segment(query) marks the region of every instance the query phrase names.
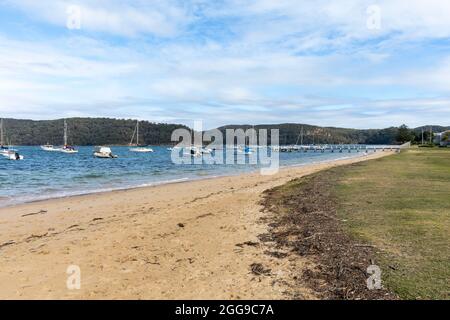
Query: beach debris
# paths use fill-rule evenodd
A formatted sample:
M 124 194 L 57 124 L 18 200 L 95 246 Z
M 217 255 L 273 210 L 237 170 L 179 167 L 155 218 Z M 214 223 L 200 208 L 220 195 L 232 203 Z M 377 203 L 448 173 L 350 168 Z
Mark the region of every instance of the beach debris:
M 243 243 L 239 243 L 234 246 L 240 247 L 243 248 L 241 247 L 248 246 L 256 246 L 260 244 L 257 242 L 249 241 L 247 241 Z
M 181 228 L 184 228 L 186 226 L 182 223 L 178 223 L 177 226 Z
M 278 251 L 264 251 L 264 253 L 270 256 L 280 259 L 284 258 L 288 256 L 288 253 L 286 253 Z
M 357 244 L 353 245 L 356 247 L 360 247 L 365 248 L 363 247 L 370 248 L 375 248 L 375 247 L 374 245 L 364 244 Z
M 92 221 L 96 221 L 103 220 L 103 218 L 98 217 L 93 219 L 92 220 Z
M 196 217 L 196 219 L 205 218 L 203 217 L 213 216 L 213 214 L 211 213 L 206 213 L 208 214 L 203 214 Z
M 47 236 L 48 234 L 48 232 L 46 232 L 46 233 L 38 235 L 35 235 L 33 234 L 25 239 L 26 242 L 27 240 L 27 242 L 32 240 L 42 238 Z
M 158 258 L 159 257 L 155 256 L 154 255 L 153 260 L 151 260 L 147 257 L 143 257 L 145 258 L 143 259 L 146 264 L 159 265 L 160 265 L 159 260 L 158 262 Z
M 274 188 L 264 192 L 264 198 L 261 203 L 266 210 L 266 218 L 264 222 L 268 227 L 268 232 L 259 236 L 260 241 L 267 245 L 274 246 L 278 251 L 289 252 L 289 257 L 302 256 L 308 256 L 313 265 L 302 268 L 296 275 L 303 285 L 307 285 L 320 299 L 351 299 L 355 300 L 366 299 L 397 299 L 395 294 L 386 290 L 369 290 L 366 285 L 367 276 L 366 271 L 367 266 L 374 264 L 375 246 L 358 243 L 341 228 L 344 223 L 337 216 L 337 209 L 338 203 L 332 188 L 339 180 L 339 174 L 335 168 L 319 173 L 289 182 L 289 188 L 283 187 Z M 264 253 L 273 256 L 274 249 Z M 298 293 L 292 292 L 293 297 Z
M 260 263 L 254 263 L 250 265 L 251 272 L 256 275 L 265 275 L 267 276 L 271 274 L 271 269 L 265 269 L 264 266 Z
M 35 215 L 43 214 L 47 213 L 47 210 L 41 210 L 37 212 L 34 212 L 22 215 L 22 217 L 25 217 Z
M 4 243 L 0 244 L 0 248 L 2 248 L 6 246 L 15 244 L 15 242 L 16 241 L 10 240 Z

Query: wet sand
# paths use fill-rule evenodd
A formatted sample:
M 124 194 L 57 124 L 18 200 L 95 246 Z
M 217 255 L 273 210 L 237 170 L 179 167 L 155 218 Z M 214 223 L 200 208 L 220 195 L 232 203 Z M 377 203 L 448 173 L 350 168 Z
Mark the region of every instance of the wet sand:
M 280 185 L 292 179 L 334 166 L 347 164 L 388 155 L 388 151 L 361 157 L 305 166 L 281 169 L 276 175 L 264 176 L 257 173 L 111 192 L 49 200 L 0 209 L 0 299 L 284 299 L 289 298 L 289 287 L 292 283 L 292 271 L 308 265 L 309 261 L 298 257 L 294 259 L 279 259 L 264 254 L 267 244 L 261 244 L 256 237 L 267 231 L 267 226 L 259 220 L 264 216 L 259 203 L 264 190 Z M 81 269 L 81 288 L 73 290 L 67 288 L 67 267 L 75 264 Z M 251 264 L 259 264 L 272 271 L 266 275 L 255 274 L 251 269 Z M 303 293 L 300 298 L 315 299 L 314 295 L 306 287 L 299 290 L 297 282 L 297 292 Z

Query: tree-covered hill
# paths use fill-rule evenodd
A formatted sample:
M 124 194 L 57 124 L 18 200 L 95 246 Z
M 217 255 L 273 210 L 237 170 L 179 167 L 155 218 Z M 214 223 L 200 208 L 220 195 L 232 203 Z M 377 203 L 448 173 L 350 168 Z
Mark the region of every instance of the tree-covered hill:
M 69 143 L 75 145 L 125 145 L 129 143 L 135 129 L 136 124 L 136 120 L 127 119 L 93 118 L 71 118 L 67 120 L 69 135 Z M 39 145 L 47 143 L 58 145 L 63 144 L 63 135 L 64 119 L 39 121 L 10 119 L 4 119 L 5 140 L 9 141 L 15 145 Z M 139 127 L 140 132 L 139 136 L 140 143 L 152 145 L 167 144 L 171 144 L 171 135 L 174 130 L 178 128 L 188 128 L 182 125 L 172 124 L 153 123 L 146 121 L 141 121 Z
M 252 127 L 256 129 L 267 129 L 270 137 L 270 129 L 280 129 L 279 134 L 280 144 L 284 145 L 297 144 L 301 144 L 301 133 L 303 129 L 303 143 L 306 144 L 393 144 L 399 144 L 405 142 L 402 137 L 400 128 L 404 128 L 409 131 L 411 140 L 418 143 L 421 141 L 421 128 L 409 129 L 405 126 L 399 127 L 393 127 L 382 129 L 354 129 L 330 127 L 323 127 L 301 124 L 284 123 L 286 124 L 266 125 L 258 125 L 254 126 L 246 125 L 230 125 L 217 128 L 224 133 L 226 129 L 232 129 L 241 128 L 246 129 Z M 431 126 L 434 133 L 441 132 L 450 129 L 450 127 L 436 126 Z M 422 128 L 429 131 L 429 126 Z
M 355 129 L 329 127 L 323 127 L 301 124 L 295 124 L 285 123 L 287 124 L 271 125 L 258 125 L 253 127 L 257 130 L 260 129 L 267 129 L 270 137 L 270 129 L 280 129 L 279 134 L 280 144 L 301 144 L 301 133 L 303 129 L 303 144 L 358 144 L 386 144 L 395 142 L 398 128 L 376 129 L 361 130 Z M 250 128 L 250 125 L 242 126 L 231 125 L 218 128 L 224 133 L 226 129 L 245 128 Z
M 246 129 L 254 127 L 256 129 L 267 129 L 270 137 L 270 129 L 280 129 L 280 145 L 301 143 L 301 133 L 303 129 L 303 144 L 394 144 L 403 142 L 405 136 L 418 143 L 420 142 L 423 128 L 425 141 L 428 141 L 430 126 L 409 129 L 405 126 L 380 129 L 355 129 L 328 127 L 324 127 L 302 124 L 284 123 L 286 124 L 260 125 L 253 126 L 247 125 L 230 125 L 217 128 L 225 134 L 225 129 Z M 69 143 L 75 145 L 125 145 L 129 143 L 136 126 L 136 120 L 128 119 L 94 118 L 68 118 L 67 122 L 69 131 Z M 63 119 L 38 121 L 32 120 L 4 119 L 4 125 L 5 135 L 8 141 L 15 145 L 41 145 L 47 143 L 58 145 L 63 144 Z M 172 124 L 154 123 L 146 121 L 141 121 L 139 139 L 141 143 L 150 145 L 171 144 L 171 133 L 178 128 L 190 128 L 179 124 Z M 450 127 L 436 126 L 431 126 L 433 132 L 441 132 L 450 129 Z M 407 135 L 404 130 L 408 130 Z

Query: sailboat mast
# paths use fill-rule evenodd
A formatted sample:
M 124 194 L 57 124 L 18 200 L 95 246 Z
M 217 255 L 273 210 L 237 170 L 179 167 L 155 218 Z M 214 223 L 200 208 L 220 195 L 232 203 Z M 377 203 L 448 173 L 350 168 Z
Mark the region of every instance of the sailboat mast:
M 137 134 L 136 132 L 137 136 L 136 141 L 137 146 L 139 146 L 139 120 L 137 120 L 137 125 L 136 130 Z
M 0 146 L 3 146 L 4 144 L 4 139 L 3 124 L 3 119 L 0 119 Z
M 301 144 L 303 147 L 303 125 L 301 128 Z
M 68 141 L 67 136 L 67 123 L 65 119 L 64 122 L 64 146 L 68 145 L 67 144 L 67 139 Z

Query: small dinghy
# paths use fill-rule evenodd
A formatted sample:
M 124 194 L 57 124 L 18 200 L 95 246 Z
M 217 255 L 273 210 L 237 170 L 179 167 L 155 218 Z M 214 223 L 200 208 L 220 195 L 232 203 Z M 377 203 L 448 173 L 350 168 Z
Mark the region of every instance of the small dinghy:
M 44 145 L 40 146 L 40 147 L 43 151 L 54 152 L 59 152 L 60 150 L 60 148 L 55 148 L 53 145 L 48 144 Z
M 253 153 L 252 149 L 249 147 L 244 147 L 246 148 L 239 147 L 236 152 L 239 155 L 249 155 Z
M 213 150 L 209 148 L 202 148 L 201 151 L 202 154 L 212 154 Z
M 183 152 L 183 154 L 187 156 L 188 155 L 192 157 L 201 157 L 202 155 L 202 154 L 198 149 L 197 147 L 189 147 L 191 148 L 186 148 L 188 149 L 187 152 Z
M 16 151 L 11 151 L 11 150 L 7 152 L 2 154 L 6 159 L 15 161 L 24 160 L 24 157 L 21 155 Z
M 117 158 L 118 156 L 113 154 L 111 149 L 109 147 L 99 146 L 97 147 L 95 147 L 93 155 L 98 158 Z

